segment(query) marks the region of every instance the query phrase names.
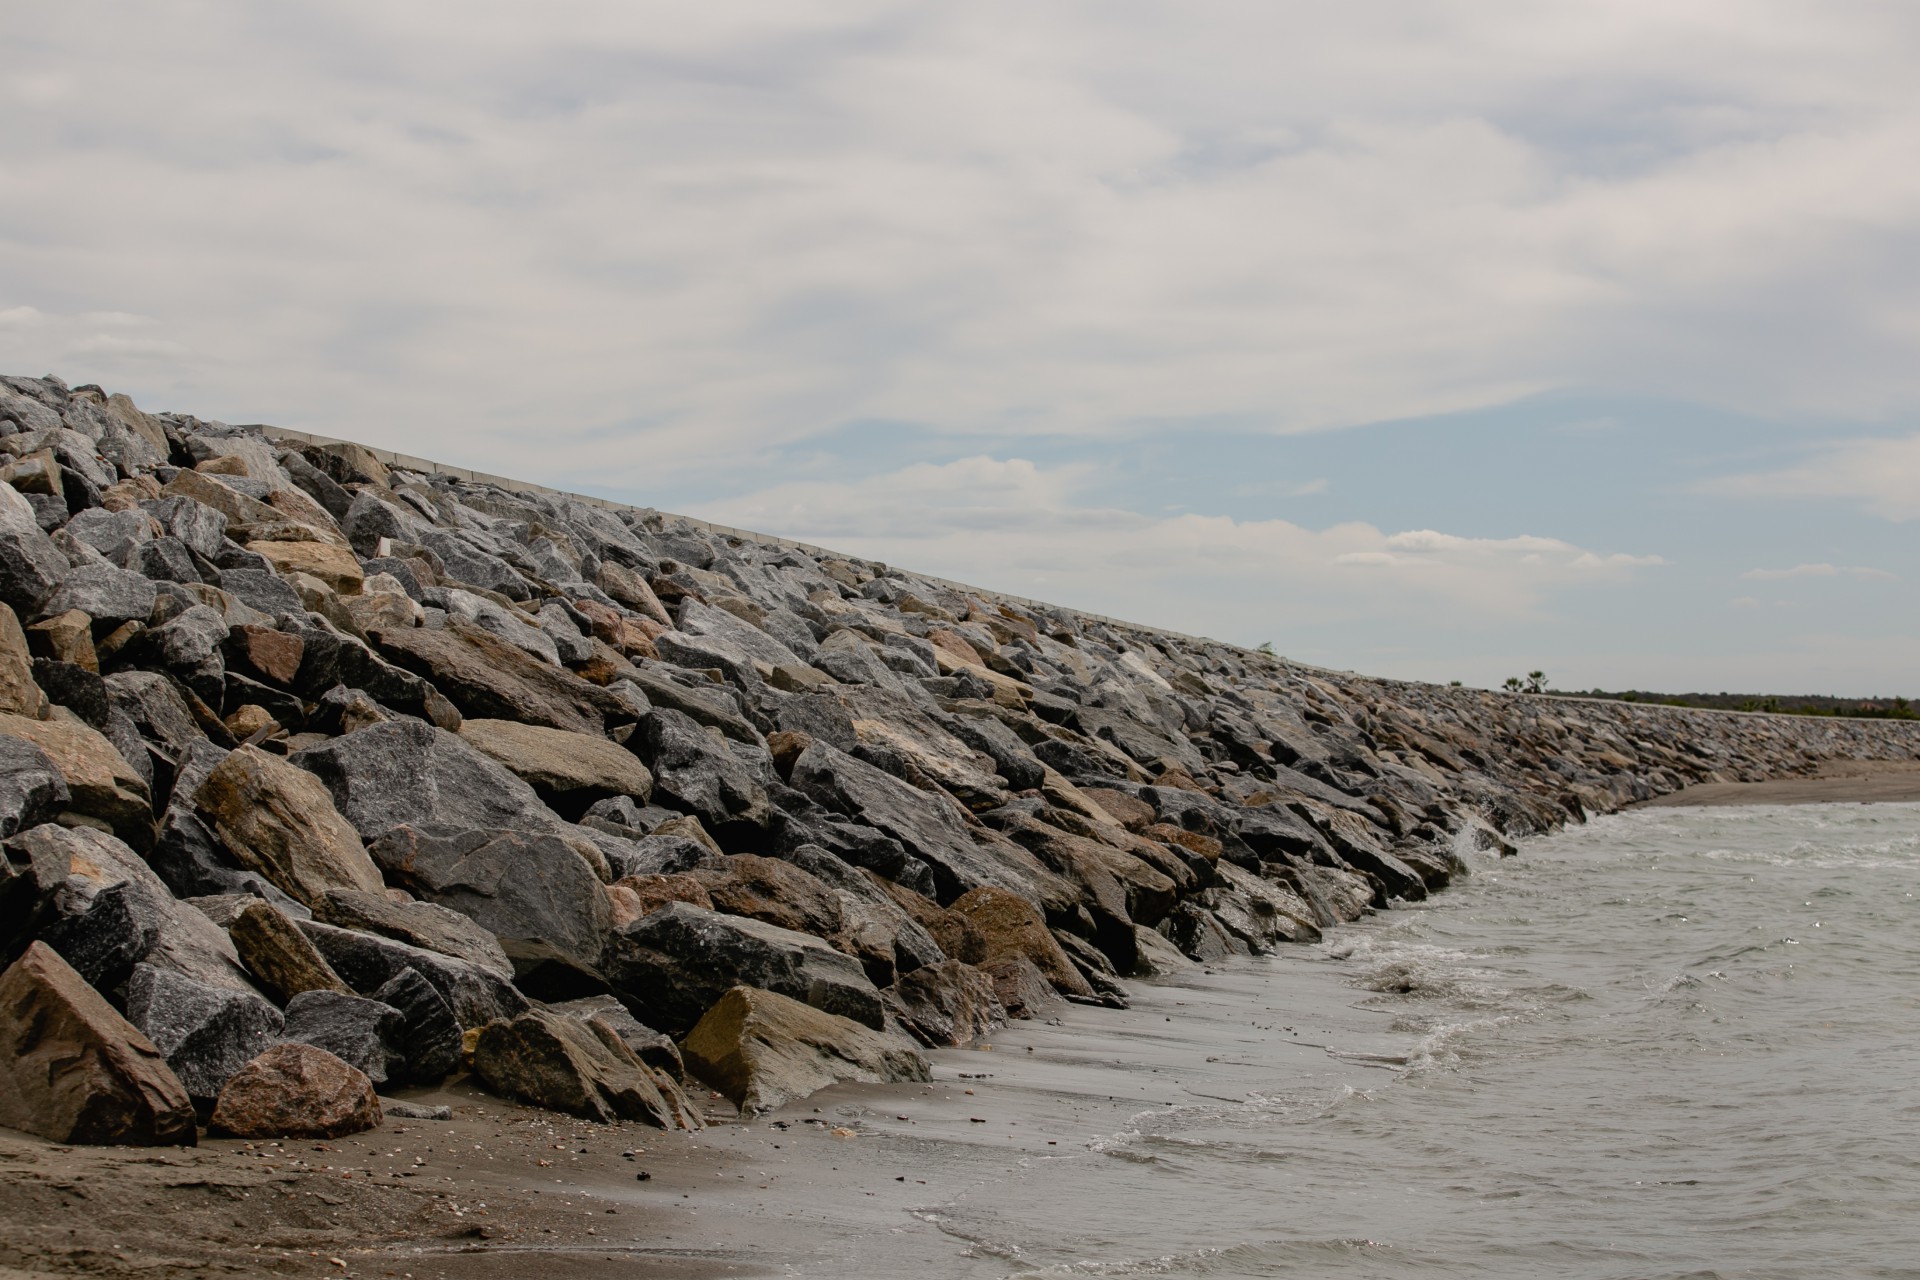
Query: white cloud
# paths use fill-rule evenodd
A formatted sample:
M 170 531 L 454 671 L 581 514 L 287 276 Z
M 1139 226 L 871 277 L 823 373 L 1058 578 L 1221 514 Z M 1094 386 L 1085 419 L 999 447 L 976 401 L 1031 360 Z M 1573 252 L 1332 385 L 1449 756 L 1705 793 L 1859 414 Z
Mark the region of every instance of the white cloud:
M 1382 619 L 1471 631 L 1535 616 L 1553 592 L 1629 580 L 1637 568 L 1663 563 L 1658 556 L 1599 555 L 1559 540 L 1538 537 L 1472 538 L 1425 530 L 1388 534 L 1367 523 L 1342 523 L 1317 531 L 1283 520 L 1239 520 L 1196 514 L 1157 516 L 1081 504 L 1076 493 L 1086 473 L 1072 468 L 1046 469 L 1026 460 L 976 456 L 942 464 L 920 464 L 858 480 L 793 482 L 708 506 L 699 513 L 722 523 L 768 531 L 933 573 L 1104 612 L 1232 638 L 1256 638 L 1276 622 Z
M 1895 580 L 1898 576 L 1888 571 L 1865 567 L 1842 567 L 1824 563 L 1805 563 L 1784 569 L 1772 569 L 1756 568 L 1740 574 L 1741 579 L 1765 581 L 1807 577 L 1833 578 L 1840 577 L 1874 580 Z
M 1825 448 L 1800 465 L 1769 472 L 1727 477 L 1700 486 L 1701 491 L 1733 496 L 1801 499 L 1822 498 L 1854 501 L 1888 520 L 1901 521 L 1920 518 L 1920 434 L 1906 437 L 1853 439 Z
M 658 476 L 695 457 L 877 419 L 954 429 L 1108 431 L 1127 423 L 1208 419 L 1286 431 L 1482 405 L 1547 387 L 1601 385 L 1771 411 L 1888 414 L 1920 403 L 1904 233 L 1920 215 L 1914 17 L 1868 0 L 1570 6 L 1455 0 L 1307 7 L 1224 0 L 1206 15 L 1137 3 L 927 6 L 872 0 L 687 5 L 579 0 L 525 10 L 418 4 L 26 3 L 0 13 L 15 80 L 0 152 L 0 274 L 19 303 L 56 315 L 119 310 L 154 317 L 171 360 L 40 329 L 6 331 L 0 364 L 124 383 L 158 405 L 307 426 L 510 470 L 534 427 L 554 466 Z

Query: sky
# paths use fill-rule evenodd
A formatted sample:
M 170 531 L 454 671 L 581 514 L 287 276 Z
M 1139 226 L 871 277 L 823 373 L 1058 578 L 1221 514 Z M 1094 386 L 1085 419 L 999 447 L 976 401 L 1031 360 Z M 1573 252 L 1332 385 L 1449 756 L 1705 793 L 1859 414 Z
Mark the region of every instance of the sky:
M 1556 687 L 1920 696 L 1920 7 L 1876 0 L 1429 0 L 902 4 L 879 0 L 478 3 L 12 0 L 0 9 L 0 370 L 99 383 L 155 410 L 289 426 L 822 544 L 931 573 L 1367 673 L 1488 685 L 1539 668 Z

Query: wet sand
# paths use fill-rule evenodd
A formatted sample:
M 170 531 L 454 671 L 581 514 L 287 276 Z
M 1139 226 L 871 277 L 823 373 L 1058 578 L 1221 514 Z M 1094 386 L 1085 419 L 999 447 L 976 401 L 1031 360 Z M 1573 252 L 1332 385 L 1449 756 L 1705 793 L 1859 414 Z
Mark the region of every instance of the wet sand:
M 327 1275 L 462 1280 L 520 1277 L 720 1277 L 778 1275 L 955 1277 L 1002 1275 L 1022 1254 L 1019 1240 L 981 1241 L 969 1233 L 969 1210 L 1018 1234 L 1019 1206 L 1045 1194 L 1051 1161 L 1099 1159 L 1100 1145 L 1155 1109 L 1238 1101 L 1281 1078 L 1335 1090 L 1342 1079 L 1400 1065 L 1380 1014 L 1354 1008 L 1355 993 L 1304 951 L 1141 984 L 1130 1011 L 1061 1005 L 1053 1018 L 1012 1025 L 985 1045 L 933 1054 L 933 1085 L 838 1086 L 774 1115 L 742 1122 L 714 1098 L 716 1125 L 694 1135 L 590 1124 L 512 1105 L 460 1085 L 412 1097 L 453 1106 L 452 1122 L 391 1121 L 378 1132 L 327 1142 L 246 1143 L 211 1139 L 195 1149 L 66 1149 L 0 1129 L 0 1277 L 84 1274 L 106 1276 Z
M 1765 804 L 1856 803 L 1920 802 L 1920 760 L 1912 761 L 1828 761 L 1813 775 L 1751 783 L 1711 783 L 1696 785 L 1632 807 L 1715 806 Z

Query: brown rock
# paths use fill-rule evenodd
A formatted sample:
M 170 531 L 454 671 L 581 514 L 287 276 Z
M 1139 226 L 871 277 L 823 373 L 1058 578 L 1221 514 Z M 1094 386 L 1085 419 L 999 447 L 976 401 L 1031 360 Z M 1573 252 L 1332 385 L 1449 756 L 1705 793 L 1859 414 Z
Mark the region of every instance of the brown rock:
M 309 574 L 343 596 L 358 594 L 364 581 L 363 571 L 350 549 L 319 542 L 291 541 L 254 541 L 247 544 L 247 549 L 267 558 L 281 575 L 297 572 Z
M 1061 999 L 1030 959 L 1020 954 L 1009 954 L 985 963 L 979 967 L 993 982 L 997 996 L 1009 1018 L 1028 1019 L 1042 1016 L 1061 1003 Z
M 497 938 L 466 916 L 450 908 L 410 899 L 396 889 L 375 893 L 356 890 L 333 889 L 314 908 L 316 919 L 339 927 L 389 938 L 413 947 L 460 959 L 507 979 L 513 975 L 513 966 Z
M 144 502 L 157 499 L 161 496 L 161 487 L 156 479 L 148 475 L 136 475 L 108 487 L 101 492 L 101 506 L 106 510 L 114 512 L 135 509 Z
M 645 1064 L 620 1039 L 616 1031 L 597 1017 L 579 1020 L 545 1010 L 531 1010 L 510 1021 L 498 1020 L 481 1029 L 473 1050 L 474 1071 L 490 1090 L 508 1097 L 604 1123 L 625 1120 L 641 1121 L 663 1128 L 699 1126 L 661 1090 L 664 1078 Z
M 348 442 L 308 445 L 302 451 L 310 462 L 340 484 L 369 483 L 386 488 L 392 483 L 389 470 L 372 451 L 361 445 Z
M 902 1020 L 910 1032 L 930 1047 L 964 1045 L 1003 1025 L 1007 1015 L 992 977 L 974 966 L 951 958 L 936 965 L 924 966 L 900 977 L 894 987 L 902 1009 Z
M 32 493 L 59 497 L 63 492 L 63 481 L 61 469 L 51 449 L 43 449 L 0 467 L 0 479 L 22 493 Z
M 144 853 L 153 843 L 153 818 L 147 786 L 106 737 L 61 711 L 51 720 L 35 720 L 16 715 L 0 714 L 0 732 L 29 740 L 44 751 L 63 776 L 72 795 L 72 813 L 106 824 L 123 842 Z
M 967 916 L 940 906 L 931 899 L 911 889 L 868 872 L 867 876 L 888 893 L 907 913 L 910 917 L 931 935 L 946 955 L 969 964 L 979 964 L 987 959 L 986 938 Z
M 283 518 L 281 513 L 264 503 L 249 497 L 200 472 L 182 469 L 176 472 L 162 490 L 163 496 L 183 496 L 192 498 L 226 515 L 231 523 L 248 525 L 276 521 Z
M 246 459 L 236 454 L 211 458 L 196 464 L 193 469 L 204 474 L 253 477 Z M 253 478 L 267 479 L 265 476 Z
M 931 1077 L 927 1061 L 910 1043 L 782 995 L 741 985 L 726 991 L 681 1044 L 684 1061 L 694 1075 L 732 1100 L 744 1114 L 762 1114 L 844 1080 L 868 1083 L 926 1081 Z
M 1015 954 L 1031 961 L 1052 986 L 1065 994 L 1092 997 L 1092 990 L 1049 931 L 1038 909 L 1018 895 L 995 886 L 981 885 L 958 898 L 951 909 L 969 919 L 985 939 L 987 963 Z
M 279 685 L 290 685 L 298 673 L 304 653 L 304 642 L 299 636 L 257 624 L 247 624 L 229 628 L 229 650 L 251 671 Z
M 99 659 L 92 636 L 92 618 L 82 610 L 73 609 L 34 624 L 25 632 L 25 640 L 31 655 L 74 664 L 96 673 L 99 669 Z
M 210 1130 L 239 1138 L 331 1139 L 369 1130 L 382 1124 L 382 1112 L 369 1077 L 324 1049 L 301 1043 L 283 1043 L 270 1048 L 246 1064 L 222 1087 L 211 1116 Z
M 1218 839 L 1196 832 L 1191 832 L 1172 824 L 1156 823 L 1143 829 L 1141 834 L 1147 838 L 1183 848 L 1211 862 L 1217 863 L 1223 852 L 1223 846 Z
M 267 710 L 256 703 L 243 704 L 225 718 L 223 723 L 236 740 L 244 742 L 254 737 L 256 733 L 266 734 L 280 727 Z
M 192 1145 L 196 1139 L 194 1111 L 186 1090 L 153 1043 L 123 1018 L 59 956 L 43 943 L 35 942 L 0 977 L 0 1124 L 61 1142 L 103 1145 Z
M 11 608 L 0 602 L 0 711 L 36 719 L 44 718 L 48 714 L 49 700 L 33 679 L 31 650 L 28 638 Z M 88 669 L 97 670 L 97 664 Z
M 794 761 L 812 744 L 812 737 L 804 732 L 781 730 L 768 735 L 766 741 L 776 769 L 783 779 L 790 777 Z
M 691 874 L 649 874 L 622 878 L 613 887 L 622 889 L 633 898 L 634 918 L 648 914 L 669 902 L 682 901 L 711 910 L 714 904 L 702 879 Z
M 602 736 L 496 719 L 466 719 L 458 730 L 461 737 L 531 785 L 546 803 L 568 818 L 578 818 L 593 802 L 613 796 L 628 796 L 645 805 L 652 793 L 654 779 L 645 765 L 629 749 Z
M 325 990 L 353 994 L 295 924 L 270 904 L 257 900 L 242 907 L 226 927 L 242 962 L 277 1004 L 283 1005 L 294 996 L 308 990 Z
M 843 915 L 839 898 L 829 887 L 803 869 L 781 860 L 746 854 L 727 856 L 718 867 L 704 867 L 686 874 L 706 887 L 712 908 L 724 914 L 747 917 L 837 943 L 843 928 Z
M 1080 794 L 1097 806 L 1110 818 L 1130 831 L 1140 833 L 1158 820 L 1153 806 L 1135 796 L 1105 788 L 1080 788 Z
M 598 586 L 619 603 L 635 610 L 663 626 L 672 627 L 673 619 L 645 579 L 634 571 L 610 561 L 602 561 L 598 574 Z
M 451 617 L 443 629 L 413 628 L 375 632 L 372 636 L 385 658 L 430 681 L 465 716 L 506 720 L 601 736 L 607 723 L 632 720 L 632 713 L 610 693 L 540 659 L 464 620 Z
M 325 891 L 336 887 L 380 892 L 384 882 L 351 824 L 337 812 L 327 788 L 313 775 L 257 748 L 243 746 L 227 756 L 202 782 L 192 799 L 239 862 L 311 908 L 324 900 Z

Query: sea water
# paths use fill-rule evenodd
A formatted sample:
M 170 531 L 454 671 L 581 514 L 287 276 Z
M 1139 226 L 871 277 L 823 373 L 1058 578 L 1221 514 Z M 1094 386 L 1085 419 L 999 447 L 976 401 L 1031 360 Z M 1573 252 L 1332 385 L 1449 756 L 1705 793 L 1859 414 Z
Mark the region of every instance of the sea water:
M 897 1101 L 839 1109 L 870 1124 L 844 1166 L 876 1179 L 897 1166 L 932 1171 L 922 1197 L 837 1228 L 830 1246 L 772 1261 L 772 1274 L 1011 1276 L 1414 1277 L 1920 1277 L 1920 805 L 1656 809 L 1608 817 L 1525 845 L 1519 858 L 1473 857 L 1472 873 L 1446 892 L 1332 932 L 1324 942 L 1143 989 L 1128 1033 L 1088 1056 L 1076 1050 L 1104 1011 L 1076 1010 L 1069 1026 L 1009 1028 L 991 1082 L 1017 1123 L 1072 1137 L 996 1150 L 997 1132 L 946 1138 L 886 1127 Z M 943 1090 L 953 1089 L 987 1056 L 942 1057 Z M 986 1075 L 970 1106 L 991 1106 Z

